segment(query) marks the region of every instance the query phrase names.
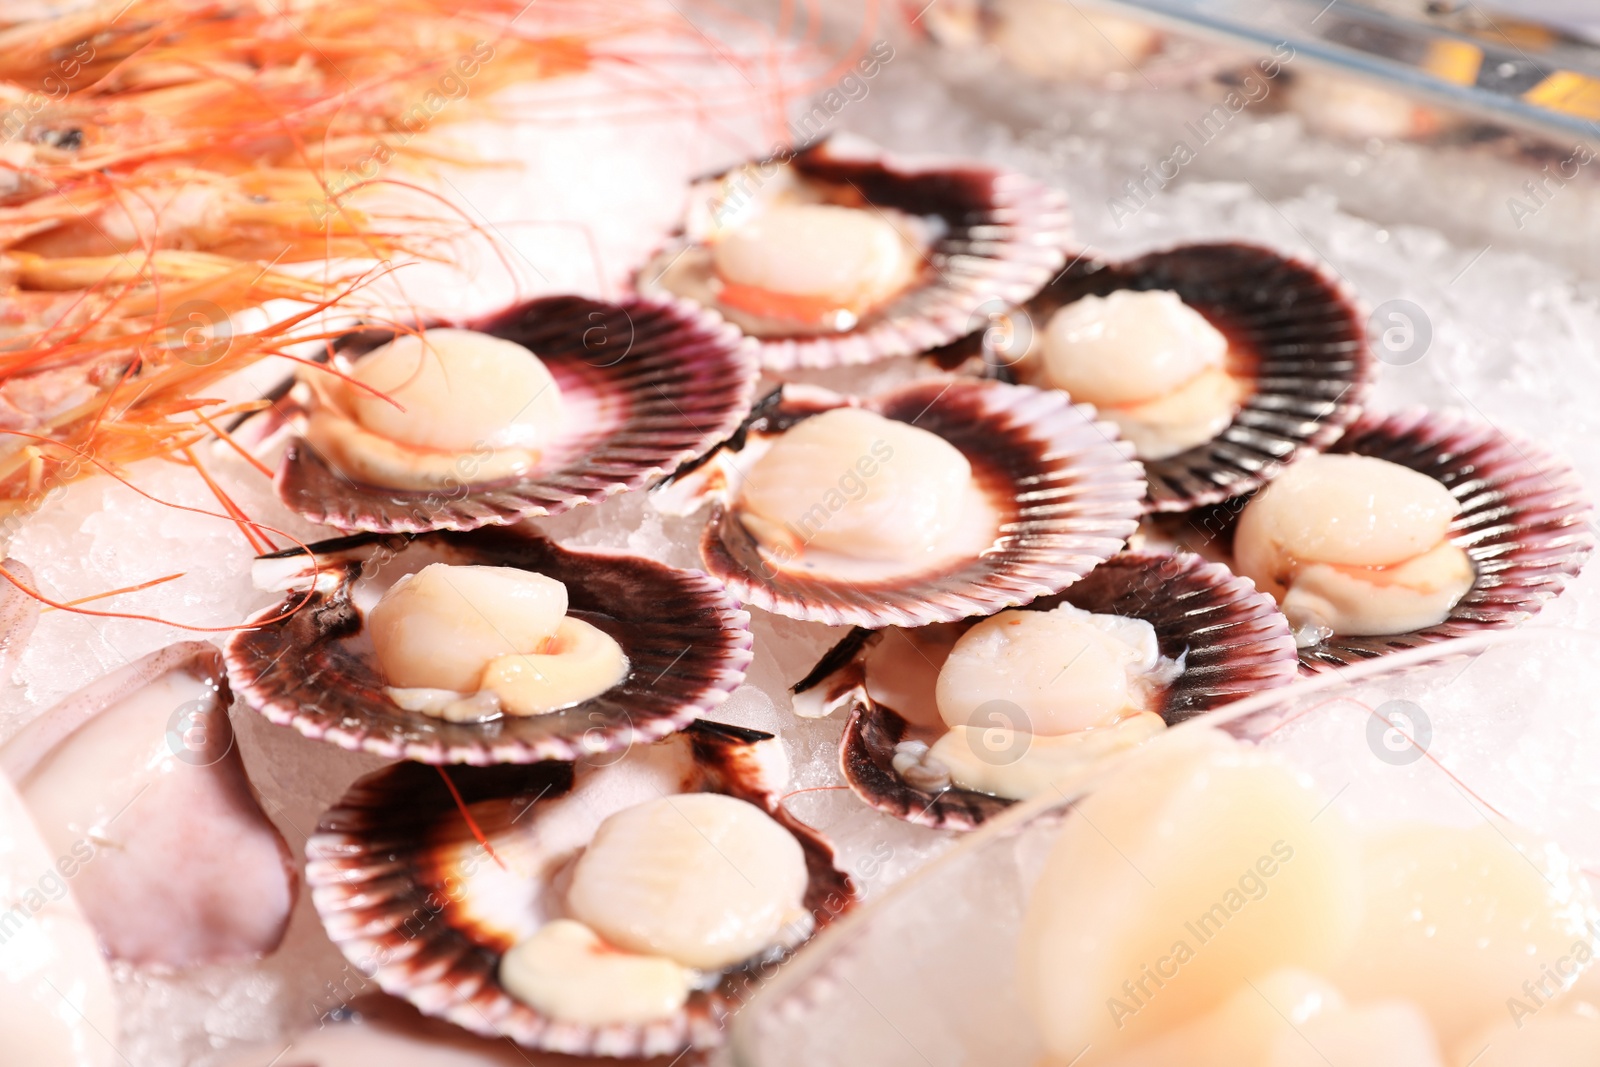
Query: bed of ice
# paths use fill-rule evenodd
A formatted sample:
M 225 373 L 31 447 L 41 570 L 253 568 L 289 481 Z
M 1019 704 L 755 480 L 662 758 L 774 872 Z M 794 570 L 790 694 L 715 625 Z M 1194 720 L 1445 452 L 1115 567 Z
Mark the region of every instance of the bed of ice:
M 1533 174 L 1525 165 L 1469 149 L 1346 143 L 1315 137 L 1295 115 L 1247 109 L 1137 213 L 1114 213 L 1107 204 L 1130 178 L 1169 155 L 1185 124 L 1210 108 L 1209 98 L 1133 85 L 1123 93 L 1029 83 L 979 56 L 930 57 L 896 30 L 894 58 L 830 122 L 899 151 L 969 156 L 1017 168 L 1064 187 L 1073 198 L 1081 241 L 1098 255 L 1120 256 L 1189 239 L 1228 237 L 1260 241 L 1329 263 L 1370 306 L 1406 299 L 1426 315 L 1432 344 L 1414 364 L 1385 367 L 1376 404 L 1462 407 L 1510 432 L 1539 436 L 1600 485 L 1600 267 L 1578 243 L 1600 206 L 1600 191 L 1573 182 L 1521 230 L 1510 225 L 1505 204 Z M 510 247 L 514 277 L 480 248 L 469 277 L 432 265 L 401 272 L 408 299 L 433 310 L 472 314 L 521 294 L 567 291 L 612 295 L 673 224 L 686 178 L 772 146 L 771 84 L 722 67 L 721 46 L 707 46 L 701 78 L 674 87 L 669 117 L 618 119 L 615 82 L 599 76 L 528 94 L 520 106 L 558 96 L 560 118 L 457 131 L 481 149 L 517 162 L 517 167 L 446 172 L 438 187 Z M 233 523 L 177 511 L 102 477 L 72 486 L 25 523 L 8 547 L 53 598 L 73 599 L 182 571 L 184 578 L 95 606 L 147 613 L 201 627 L 227 627 L 270 602 L 248 582 L 252 552 Z M 176 975 L 120 972 L 123 1060 L 139 1067 L 219 1064 L 244 1044 L 265 1042 L 260 1067 L 271 1062 L 282 1038 L 371 988 L 325 939 L 303 891 L 283 947 L 262 962 Z M 191 635 L 158 624 L 47 612 L 12 679 L 0 679 L 0 740 L 68 693 L 151 650 Z M 838 784 L 834 747 L 840 723 L 795 721 L 785 691 L 841 633 L 753 611 L 757 656 L 748 680 L 718 717 L 782 734 L 791 754 L 797 790 Z M 264 804 L 298 855 L 323 810 L 379 760 L 308 740 L 235 707 L 240 743 Z M 1509 763 L 1520 811 L 1566 796 L 1554 831 L 1598 820 L 1569 801 L 1595 780 L 1600 731 L 1576 676 L 1571 697 L 1539 710 L 1537 735 Z M 950 845 L 948 838 L 873 814 L 842 790 L 797 794 L 791 810 L 829 834 L 871 894 L 896 881 Z M 539 524 L 568 543 L 622 548 L 680 565 L 694 565 L 694 520 L 664 519 L 636 494 Z M 284 511 L 259 473 L 221 448 L 208 458 L 210 471 L 249 515 L 307 541 L 324 534 Z M 187 468 L 151 461 L 128 474 L 159 500 L 215 510 L 215 499 Z M 1593 567 L 1540 621 L 1590 626 L 1600 601 Z M 1491 722 L 1518 680 L 1489 674 L 1464 698 Z M 914 372 L 902 364 L 813 378 L 861 390 Z M 260 366 L 232 386 L 240 395 L 270 383 L 282 370 Z M 1486 729 L 1473 744 L 1502 736 Z
M 1591 879 L 1600 873 L 1600 800 L 1592 786 L 1600 732 L 1594 726 L 1589 674 L 1600 651 L 1600 633 L 1541 625 L 1486 637 L 1474 656 L 1434 658 L 1429 662 L 1371 664 L 1350 678 L 1328 676 L 1317 683 L 1248 699 L 1222 715 L 1235 719 L 1230 728 L 1293 761 L 1322 801 L 1313 820 L 1327 813 L 1365 829 L 1412 823 L 1470 828 L 1502 818 L 1559 843 Z M 780 978 L 765 1001 L 740 1018 L 734 1037 L 741 1067 L 801 1067 L 806 1064 L 860 1062 L 882 1067 L 952 1067 L 977 1061 L 992 1067 L 1032 1067 L 1044 1056 L 1017 985 L 1017 953 L 1026 909 L 1070 798 L 1051 794 L 1009 814 L 931 870 L 896 887 L 892 901 L 864 923 L 814 944 L 812 955 Z M 1506 993 L 1515 994 L 1527 973 L 1504 974 Z M 1216 719 L 1193 720 L 1178 730 L 1208 729 Z M 1176 743 L 1176 730 L 1150 744 Z

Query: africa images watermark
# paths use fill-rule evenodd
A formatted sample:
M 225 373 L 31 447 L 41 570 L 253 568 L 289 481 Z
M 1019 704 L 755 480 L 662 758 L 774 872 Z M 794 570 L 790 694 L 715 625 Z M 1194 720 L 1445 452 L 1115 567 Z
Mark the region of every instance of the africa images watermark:
M 1523 982 L 1521 989 L 1522 996 L 1507 997 L 1506 1006 L 1509 1015 L 1518 1030 L 1522 1029 L 1526 1019 L 1536 1014 L 1570 987 L 1600 952 L 1600 925 L 1591 922 L 1588 926 L 1590 939 L 1574 941 L 1567 952 L 1552 963 L 1541 964 L 1537 977 Z
M 452 102 L 464 99 L 470 94 L 470 81 L 496 54 L 490 42 L 480 40 L 434 83 L 419 101 L 397 117 L 394 130 L 387 136 L 378 138 L 367 155 L 328 180 L 322 198 L 306 201 L 316 225 L 322 225 L 339 209 L 338 198 L 361 183 L 373 180 L 382 168 L 394 158 L 397 150 L 404 147 L 416 136 L 429 128 L 438 114 Z
M 70 847 L 67 852 L 57 858 L 53 867 L 46 870 L 36 881 L 22 892 L 15 905 L 0 914 L 0 945 L 5 945 L 41 911 L 50 903 L 62 900 L 69 892 L 68 882 L 78 874 L 97 854 L 96 846 L 87 838 L 79 838 Z
M 53 103 L 58 103 L 69 95 L 73 89 L 72 82 L 95 57 L 94 48 L 88 40 L 77 44 L 70 55 L 59 61 L 55 69 L 41 80 L 39 90 L 29 92 L 12 106 L 0 113 L 0 143 L 7 143 L 21 136 L 35 117 Z M 59 148 L 73 148 L 81 137 L 81 130 L 46 132 L 42 139 Z
M 1118 228 L 1149 205 L 1205 147 L 1222 135 L 1237 115 L 1270 96 L 1273 82 L 1297 53 L 1288 42 L 1281 42 L 1274 47 L 1272 56 L 1260 59 L 1251 71 L 1243 76 L 1238 87 L 1228 91 L 1222 100 L 1198 119 L 1185 122 L 1184 129 L 1189 136 L 1176 141 L 1169 154 L 1154 166 L 1144 165 L 1139 175 L 1124 182 L 1121 195 L 1108 198 L 1107 205 L 1112 220 Z
M 775 143 L 766 158 L 734 172 L 724 184 L 710 208 L 712 218 L 719 223 L 748 204 L 758 190 L 779 171 L 799 151 L 794 145 L 803 146 L 818 139 L 846 107 L 865 98 L 870 88 L 869 84 L 896 55 L 893 46 L 885 40 L 878 40 L 856 64 L 853 70 L 842 77 L 834 87 L 821 94 L 810 108 L 789 123 L 790 143 Z
M 869 480 L 875 477 L 894 456 L 894 449 L 885 439 L 875 439 L 869 447 L 868 454 L 862 454 L 853 465 L 845 467 L 834 486 L 794 521 L 782 524 L 789 541 L 775 540 L 770 547 L 770 552 L 780 566 L 794 560 L 847 504 L 861 500 L 867 495 Z M 769 581 L 778 574 L 771 562 L 764 559 L 759 568 Z
M 1596 152 L 1588 146 L 1579 144 L 1574 146 L 1570 154 L 1555 165 L 1555 173 L 1552 173 L 1551 164 L 1546 164 L 1542 169 L 1540 178 L 1527 180 L 1522 187 L 1527 199 L 1516 196 L 1508 197 L 1506 206 L 1518 230 L 1524 229 L 1527 220 L 1540 212 L 1569 181 L 1576 179 L 1582 169 L 1596 159 Z
M 1128 1019 L 1142 1011 L 1168 982 L 1177 977 L 1183 965 L 1196 957 L 1198 950 L 1215 938 L 1227 925 L 1253 902 L 1262 900 L 1269 891 L 1269 880 L 1295 857 L 1293 846 L 1280 839 L 1236 880 L 1210 908 L 1184 924 L 1185 935 L 1176 939 L 1167 954 L 1141 966 L 1139 974 L 1123 982 L 1121 991 L 1126 1000 L 1115 996 L 1108 997 L 1106 1007 L 1117 1029 L 1123 1029 Z

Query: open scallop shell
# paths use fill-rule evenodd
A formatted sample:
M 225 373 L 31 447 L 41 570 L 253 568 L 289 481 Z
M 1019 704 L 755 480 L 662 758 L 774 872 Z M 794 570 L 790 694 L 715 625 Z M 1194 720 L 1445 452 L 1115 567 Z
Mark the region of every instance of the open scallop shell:
M 1594 548 L 1593 504 L 1570 466 L 1539 445 L 1459 413 L 1445 414 L 1415 408 L 1389 415 L 1370 414 L 1358 420 L 1329 452 L 1369 455 L 1403 465 L 1441 481 L 1457 500 L 1461 510 L 1451 527 L 1453 541 L 1470 555 L 1477 573 L 1472 588 L 1439 625 L 1403 634 L 1371 637 L 1335 637 L 1301 651 L 1302 671 L 1315 674 L 1403 649 L 1521 624 L 1559 593 L 1584 564 Z
M 412 537 L 358 535 L 285 551 L 256 561 L 256 584 L 288 591 L 285 600 L 255 617 L 262 622 L 231 637 L 225 654 L 234 690 L 269 720 L 345 748 L 430 763 L 488 763 L 569 760 L 659 740 L 721 703 L 741 683 L 752 654 L 747 614 L 708 576 L 623 554 L 565 549 L 522 529 L 487 528 L 466 533 L 440 532 Z M 528 718 L 508 715 L 484 723 L 456 723 L 400 708 L 387 696 L 364 625 L 364 613 L 388 585 L 432 561 L 516 567 L 545 574 L 567 584 L 570 613 L 604 630 L 619 642 L 630 663 L 625 679 L 598 697 L 564 710 Z
M 824 840 L 786 814 L 777 801 L 787 770 L 773 735 L 701 721 L 666 742 L 631 753 L 614 768 L 560 763 L 447 770 L 404 762 L 358 780 L 336 806 L 326 813 L 307 846 L 307 875 L 313 902 L 330 937 L 348 959 L 390 993 L 476 1033 L 506 1037 L 526 1047 L 581 1055 L 654 1056 L 720 1044 L 726 1019 L 780 965 L 784 955 L 767 957 L 727 972 L 715 988 L 695 993 L 675 1016 L 647 1025 L 586 1026 L 552 1020 L 509 995 L 498 982 L 498 960 L 517 939 L 560 910 L 546 905 L 535 887 L 525 893 L 509 884 L 480 845 L 451 792 L 474 811 L 474 824 L 508 869 L 559 869 L 570 856 L 551 844 L 557 833 L 543 833 L 551 808 L 590 774 L 607 774 L 665 762 L 690 768 L 663 790 L 653 778 L 632 789 L 614 786 L 581 806 L 580 819 L 596 824 L 614 811 L 665 792 L 715 791 L 755 803 L 796 836 L 805 851 L 810 879 L 804 903 L 819 928 L 854 904 L 856 891 Z
M 819 200 L 901 213 L 928 221 L 933 232 L 921 281 L 886 306 L 868 314 L 848 332 L 785 335 L 765 332 L 759 338 L 762 365 L 774 372 L 848 365 L 919 353 L 968 333 L 990 308 L 1027 300 L 1060 270 L 1070 235 L 1070 216 L 1064 195 L 1022 175 L 969 162 L 891 158 L 860 139 L 835 137 L 791 153 L 743 165 L 695 184 L 684 230 L 641 270 L 637 285 L 642 294 L 697 294 L 713 307 L 717 305 L 703 278 L 710 271 L 706 244 L 717 226 L 716 215 L 733 205 L 736 214 L 755 208 L 782 189 L 800 188 Z
M 1030 339 L 1040 337 L 1054 311 L 1083 297 L 1124 289 L 1173 291 L 1227 336 L 1237 372 L 1254 377 L 1255 389 L 1231 424 L 1211 441 L 1165 459 L 1145 461 L 1151 512 L 1183 511 L 1252 492 L 1302 452 L 1326 449 L 1358 415 L 1377 366 L 1367 347 L 1362 314 L 1349 288 L 1325 270 L 1263 247 L 1236 243 L 1188 244 L 1117 264 L 1081 258 L 1021 308 Z M 1014 320 L 1011 330 L 977 332 L 932 354 L 947 370 L 963 365 L 993 376 L 1010 377 L 1010 364 L 1023 356 L 1025 343 Z
M 987 614 L 1059 591 L 1120 550 L 1136 528 L 1144 487 L 1139 464 L 1129 459 L 1112 426 L 1094 422 L 1092 408 L 1071 405 L 1064 394 L 998 382 L 942 377 L 915 382 L 869 398 L 851 398 L 814 387 L 787 385 L 761 402 L 752 418 L 722 447 L 660 489 L 657 500 L 664 509 L 692 509 L 709 496 L 715 503 L 700 548 L 708 570 L 745 603 L 797 619 L 875 628 L 890 625 L 912 626 Z M 993 540 L 981 551 L 953 555 L 915 569 L 837 576 L 805 568 L 804 557 L 786 565 L 763 551 L 732 508 L 740 473 L 732 458 L 751 451 L 808 416 L 850 404 L 940 435 L 964 454 L 997 519 Z
M 1111 559 L 1061 594 L 1032 602 L 1027 609 L 1047 610 L 1065 602 L 1091 612 L 1143 619 L 1154 627 L 1162 656 L 1175 660 L 1183 656 L 1183 672 L 1166 688 L 1158 709 L 1169 726 L 1210 711 L 1248 694 L 1288 684 L 1297 678 L 1297 653 L 1289 625 L 1269 596 L 1256 591 L 1252 583 L 1192 554 L 1129 552 Z M 891 766 L 897 744 L 906 740 L 933 741 L 943 729 L 917 726 L 916 721 L 939 721 L 936 709 L 895 709 L 872 697 L 866 686 L 867 650 L 886 635 L 857 629 L 836 646 L 794 690 L 814 714 L 847 706 L 848 717 L 840 743 L 841 769 L 850 788 L 869 805 L 902 820 L 939 829 L 971 830 L 1014 801 L 958 787 L 934 793 L 911 785 Z M 937 655 L 911 665 L 918 670 L 937 674 Z M 968 620 L 950 628 L 949 644 L 977 620 Z M 902 676 L 898 685 L 913 684 Z
M 459 324 L 527 346 L 548 367 L 569 407 L 571 429 L 548 447 L 546 462 L 535 472 L 505 481 L 460 484 L 433 490 L 399 490 L 360 484 L 330 466 L 297 435 L 287 447 L 274 484 L 284 503 L 310 520 L 350 531 L 419 532 L 438 529 L 468 530 L 490 524 L 511 524 L 525 517 L 551 515 L 642 487 L 724 437 L 747 415 L 758 373 L 752 345 L 716 314 L 684 301 L 631 300 L 612 304 L 575 296 L 554 296 L 530 301 L 477 322 Z M 345 337 L 338 350 L 357 357 L 390 340 L 393 332 L 367 329 Z M 267 419 L 293 419 L 312 402 L 304 384 L 296 386 Z M 271 428 L 263 424 L 254 435 L 265 438 Z

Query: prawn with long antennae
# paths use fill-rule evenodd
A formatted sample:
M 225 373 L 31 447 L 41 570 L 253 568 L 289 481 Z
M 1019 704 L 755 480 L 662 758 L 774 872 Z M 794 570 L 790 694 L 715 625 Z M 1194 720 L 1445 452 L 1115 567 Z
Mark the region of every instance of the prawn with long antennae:
M 364 281 L 340 264 L 447 257 L 463 222 L 392 207 L 381 217 L 369 210 L 376 190 L 418 189 L 402 176 L 373 174 L 385 164 L 462 163 L 419 134 L 439 122 L 494 112 L 480 104 L 505 84 L 597 68 L 643 70 L 638 35 L 646 30 L 702 45 L 709 38 L 686 18 L 634 0 L 603 6 L 588 0 L 553 0 L 530 9 L 522 0 L 393 0 L 385 5 L 304 0 L 284 5 L 217 0 L 101 0 L 63 17 L 0 26 L 0 122 L 12 138 L 0 147 L 0 403 L 0 430 L 23 430 L 39 441 L 0 433 L 0 510 L 26 508 L 46 488 L 82 473 L 81 453 L 103 458 L 115 466 L 193 446 L 227 413 L 195 392 L 260 357 L 291 354 L 298 343 L 329 340 L 315 316 L 345 307 Z M 287 299 L 305 308 L 251 332 L 237 328 L 238 316 Z M 735 58 L 741 70 L 774 64 L 770 40 L 757 63 Z M 321 282 L 284 267 L 325 263 Z

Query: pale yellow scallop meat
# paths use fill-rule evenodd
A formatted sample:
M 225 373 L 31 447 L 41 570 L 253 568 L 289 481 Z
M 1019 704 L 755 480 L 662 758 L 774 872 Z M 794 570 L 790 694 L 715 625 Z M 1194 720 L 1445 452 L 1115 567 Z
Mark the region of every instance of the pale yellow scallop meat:
M 1297 1028 L 1326 1013 L 1344 1010 L 1345 1000 L 1337 989 L 1323 977 L 1295 968 L 1284 968 L 1251 979 L 1213 1010 L 1104 1061 L 1107 1067 L 1252 1067 L 1260 1067 L 1280 1037 L 1294 1035 Z M 1151 992 L 1160 992 L 1150 983 Z
M 1240 382 L 1221 368 L 1211 367 L 1202 371 L 1170 394 L 1144 403 L 1120 408 L 1110 407 L 1098 409 L 1099 416 L 1114 423 L 1123 437 L 1133 443 L 1137 457 L 1146 460 L 1164 459 L 1213 440 L 1232 423 L 1245 392 Z
M 1111 725 L 1055 736 L 1030 735 L 999 726 L 954 726 L 931 746 L 928 758 L 946 769 L 954 786 L 1021 801 L 1055 788 L 1068 796 L 1077 784 L 1084 781 L 1108 756 L 1143 743 L 1166 730 L 1166 724 L 1160 715 L 1145 710 L 1128 716 Z
M 474 692 L 492 659 L 533 651 L 557 632 L 567 609 L 567 588 L 555 578 L 515 568 L 487 566 L 461 566 L 433 563 L 395 583 L 369 612 L 367 619 L 380 668 L 389 686 Z
M 345 386 L 346 399 L 359 426 L 386 439 L 416 448 L 461 453 L 484 447 L 539 448 L 563 428 L 564 406 L 559 388 L 545 365 L 526 347 L 482 333 L 463 329 L 436 328 L 419 335 L 403 335 L 359 360 L 350 377 L 384 396 Z
M 1114 1055 L 1214 1011 L 1248 980 L 1287 967 L 1321 972 L 1344 953 L 1360 918 L 1360 858 L 1353 834 L 1310 781 L 1271 755 L 1242 745 L 1216 731 L 1189 727 L 1158 738 L 1128 754 L 1121 772 L 1086 796 L 1066 817 L 1029 899 L 1019 946 L 1019 989 L 1049 1053 L 1065 1063 L 1085 1052 L 1079 1067 L 1111 1062 Z
M 940 715 L 949 727 L 1003 727 L 1039 735 L 1057 735 L 1109 725 L 1126 716 L 1150 710 L 1160 658 L 1155 631 L 1147 621 L 1108 615 L 1098 615 L 1064 604 L 1048 611 L 1006 610 L 973 626 L 958 640 L 940 670 L 935 692 Z
M 664 956 L 688 967 L 713 971 L 743 961 L 778 943 L 785 929 L 808 919 L 802 905 L 807 883 L 805 856 L 797 840 L 763 810 L 747 802 L 721 794 L 697 793 L 661 797 L 608 816 L 574 868 L 567 899 L 570 912 L 607 941 L 629 951 Z
M 929 431 L 858 408 L 837 408 L 806 419 L 784 432 L 750 468 L 735 503 L 740 519 L 763 545 L 801 552 L 813 548 L 864 559 L 911 560 L 932 554 L 960 523 L 972 497 L 971 465 L 957 448 Z
M 1407 632 L 1441 622 L 1471 587 L 1476 575 L 1466 551 L 1448 541 L 1450 526 L 1459 506 L 1441 482 L 1403 466 L 1373 457 L 1350 455 L 1313 455 L 1291 466 L 1244 508 L 1235 535 L 1234 552 L 1237 571 L 1277 599 L 1305 644 L 1329 633 L 1357 636 Z
M 1539 1005 L 1522 990 L 1517 988 L 1508 995 L 1507 1007 L 1499 1021 L 1465 1038 L 1457 1046 L 1451 1067 L 1592 1067 L 1600 1062 L 1600 1014 L 1591 1010 L 1581 1013 L 1549 1004 Z
M 1410 1001 L 1387 1000 L 1320 1014 L 1301 1025 L 1296 1032 L 1279 1034 L 1260 1067 L 1445 1067 L 1438 1040 L 1422 1012 Z
M 1311 455 L 1295 463 L 1261 491 L 1242 512 L 1235 537 L 1235 556 L 1244 572 L 1263 588 L 1261 577 L 1272 583 L 1288 561 L 1366 566 L 1390 566 L 1426 552 L 1446 538 L 1459 506 L 1447 488 L 1434 478 L 1386 460 L 1360 455 Z
M 554 1021 L 584 1025 L 643 1024 L 669 1017 L 685 1005 L 692 986 L 692 973 L 667 958 L 626 952 L 604 942 L 593 930 L 573 920 L 553 920 L 505 953 L 499 967 L 500 982 L 510 994 Z
M 480 687 L 497 695 L 505 712 L 516 716 L 544 714 L 585 701 L 615 686 L 625 677 L 629 663 L 618 642 L 605 632 L 582 619 L 564 618 L 541 650 L 495 658 L 485 667 Z
M 1219 1008 L 1106 1061 L 1089 1060 L 1112 1067 L 1311 1067 L 1442 1067 L 1444 1061 L 1427 1019 L 1412 1003 L 1395 1000 L 1349 1006 L 1341 992 L 1324 977 L 1291 967 L 1248 979 Z
M 1320 628 L 1343 635 L 1362 636 L 1409 632 L 1438 624 L 1471 587 L 1476 575 L 1470 559 L 1460 547 L 1443 541 L 1434 548 L 1400 564 L 1371 573 L 1362 568 L 1341 568 L 1326 564 L 1309 564 L 1298 570 L 1281 602 L 1281 608 L 1297 629 Z
M 345 476 L 363 484 L 415 491 L 440 490 L 455 493 L 463 486 L 520 477 L 538 467 L 538 453 L 526 449 L 483 445 L 468 452 L 424 451 L 370 431 L 330 409 L 321 409 L 310 412 L 303 431 L 307 442 L 321 458 Z
M 824 204 L 797 204 L 771 207 L 724 237 L 711 248 L 714 271 L 724 281 L 777 293 L 825 298 L 843 307 L 853 307 L 873 297 L 891 292 L 903 282 L 909 269 L 907 243 L 889 220 L 874 211 Z
M 1541 981 L 1544 968 L 1574 955 L 1574 945 L 1589 945 L 1586 955 L 1592 961 L 1593 924 L 1600 921 L 1588 883 L 1576 865 L 1556 846 L 1510 824 L 1496 822 L 1461 828 L 1419 824 L 1388 829 L 1365 841 L 1363 865 L 1365 890 L 1360 904 L 1365 916 L 1345 957 L 1328 975 L 1353 999 L 1404 997 L 1419 1003 L 1447 1047 L 1508 1013 L 1508 997 L 1524 997 L 1523 981 Z M 1570 985 L 1586 962 L 1560 980 Z
M 1175 292 L 1118 290 L 1106 296 L 1086 296 L 1056 311 L 1046 325 L 1043 341 L 1043 374 L 1050 385 L 1067 391 L 1074 399 L 1102 406 L 1122 406 L 1146 403 L 1171 394 L 1207 370 L 1222 367 L 1228 348 L 1227 339 L 1199 313 L 1185 304 Z

